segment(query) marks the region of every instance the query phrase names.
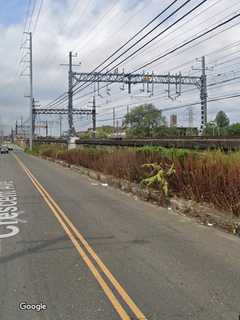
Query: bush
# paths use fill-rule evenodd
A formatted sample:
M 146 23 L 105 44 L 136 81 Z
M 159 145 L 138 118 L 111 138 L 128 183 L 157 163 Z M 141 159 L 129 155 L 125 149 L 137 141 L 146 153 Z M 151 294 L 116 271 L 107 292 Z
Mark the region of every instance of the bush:
M 68 151 L 66 149 L 51 145 L 45 145 L 34 151 L 41 155 L 63 160 L 70 164 L 80 165 L 107 174 L 120 178 L 126 179 L 132 182 L 140 183 L 144 179 L 149 178 L 149 170 L 142 165 L 152 163 L 159 164 L 163 170 L 168 170 L 172 163 L 175 169 L 173 174 L 168 177 L 169 195 L 174 194 L 189 199 L 193 199 L 200 202 L 204 201 L 212 204 L 221 209 L 227 210 L 236 216 L 240 216 L 240 152 L 225 154 L 220 151 L 212 151 L 200 152 L 181 149 L 169 149 L 165 148 L 148 146 L 140 148 L 100 148 L 88 147 L 81 149 L 76 149 Z M 156 184 L 156 188 L 160 187 Z

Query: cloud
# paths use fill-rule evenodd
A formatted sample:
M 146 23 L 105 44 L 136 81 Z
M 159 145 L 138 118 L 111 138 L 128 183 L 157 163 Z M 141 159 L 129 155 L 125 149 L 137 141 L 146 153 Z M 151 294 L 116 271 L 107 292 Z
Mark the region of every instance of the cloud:
M 43 105 L 52 100 L 63 92 L 67 92 L 67 67 L 59 65 L 68 63 L 68 51 L 79 52 L 75 62 L 82 61 L 82 66 L 77 70 L 89 71 L 103 60 L 164 8 L 171 2 L 166 0 L 159 2 L 159 0 L 113 1 L 106 0 L 100 1 L 95 0 L 69 1 L 45 0 L 36 31 L 33 37 L 33 49 L 34 95 Z M 19 47 L 22 34 L 24 17 L 23 8 L 19 8 L 16 3 L 16 14 L 18 18 L 5 19 L 0 15 L 0 113 L 2 121 L 6 124 L 13 125 L 21 115 L 27 118 L 29 111 L 29 101 L 23 96 L 29 92 L 28 78 L 18 78 Z M 210 0 L 190 17 L 175 26 L 123 65 L 126 71 L 130 71 L 177 46 L 197 34 L 211 27 L 234 13 L 237 9 L 238 1 L 232 0 Z M 188 74 L 199 74 L 198 71 L 191 71 L 191 66 L 200 67 L 194 59 L 238 40 L 239 25 L 232 29 L 189 49 L 181 51 L 155 63 L 147 69 L 151 72 L 165 73 L 172 69 L 176 72 L 181 71 Z M 118 104 L 126 104 L 148 102 L 146 98 L 128 97 L 126 91 L 119 90 L 119 85 L 114 85 L 111 91 L 112 96 L 110 98 L 103 89 L 104 98 L 97 98 L 98 105 L 103 106 L 98 108 L 98 118 L 103 119 L 110 116 L 104 110 Z M 158 92 L 163 92 L 166 87 L 155 87 L 156 98 L 153 102 L 160 108 L 192 102 L 199 98 L 199 94 L 196 89 L 195 93 L 183 95 L 178 101 L 174 102 L 162 97 L 157 98 Z M 232 121 L 240 121 L 237 111 L 237 100 L 231 100 L 222 102 L 209 104 L 209 119 L 220 108 L 224 109 L 229 115 Z M 209 96 L 217 96 L 227 94 L 238 90 L 238 84 L 209 90 Z M 217 55 L 206 57 L 208 65 L 216 64 L 215 60 L 222 55 L 220 50 Z M 91 97 L 75 101 L 77 106 L 86 106 Z M 199 126 L 199 107 L 195 107 L 195 121 Z M 223 68 L 215 67 L 215 74 L 220 70 L 231 70 L 231 64 Z M 164 30 L 168 24 L 165 23 L 155 31 L 152 35 Z M 185 111 L 177 111 L 184 124 Z M 135 95 L 140 95 L 139 87 L 133 87 Z M 194 61 L 180 68 L 176 67 L 190 61 Z M 237 51 L 238 47 L 225 52 L 230 53 Z M 77 125 L 86 123 L 77 118 Z M 179 18 L 187 9 L 183 9 L 178 15 Z M 123 109 L 117 112 L 120 117 L 123 113 Z M 85 94 L 92 90 L 88 89 L 80 94 Z M 209 71 L 209 79 L 212 73 Z M 188 9 L 193 7 L 189 4 Z

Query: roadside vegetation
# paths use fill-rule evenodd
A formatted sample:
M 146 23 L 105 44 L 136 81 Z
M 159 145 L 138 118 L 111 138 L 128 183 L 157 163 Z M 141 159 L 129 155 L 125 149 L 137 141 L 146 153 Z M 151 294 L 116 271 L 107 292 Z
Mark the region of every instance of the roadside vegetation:
M 95 135 L 97 139 L 101 139 L 110 138 L 119 134 L 127 138 L 139 139 L 144 138 L 151 138 L 153 139 L 171 137 L 177 137 L 198 136 L 199 132 L 197 127 L 177 127 L 177 116 L 176 119 L 176 123 L 169 126 L 168 122 L 165 116 L 163 116 L 161 111 L 153 104 L 142 104 L 130 110 L 125 116 L 121 128 L 115 128 L 109 125 L 104 125 L 100 127 L 97 127 Z M 219 111 L 216 115 L 213 121 L 207 123 L 203 133 L 204 137 L 213 137 L 224 136 L 229 137 L 240 136 L 240 123 L 234 123 L 230 124 L 230 120 L 226 114 L 222 111 Z M 94 137 L 91 129 L 79 135 L 81 139 L 90 139 Z
M 166 196 L 176 196 L 194 200 L 198 202 L 206 202 L 212 204 L 217 208 L 225 210 L 236 217 L 240 217 L 240 152 L 224 153 L 220 151 L 208 151 L 202 152 L 180 149 L 170 149 L 159 147 L 154 147 L 148 146 L 140 148 L 104 148 L 86 147 L 67 151 L 66 148 L 53 145 L 43 145 L 34 147 L 33 154 L 51 158 L 61 160 L 73 165 L 78 165 L 133 182 L 143 185 L 147 185 L 162 192 Z

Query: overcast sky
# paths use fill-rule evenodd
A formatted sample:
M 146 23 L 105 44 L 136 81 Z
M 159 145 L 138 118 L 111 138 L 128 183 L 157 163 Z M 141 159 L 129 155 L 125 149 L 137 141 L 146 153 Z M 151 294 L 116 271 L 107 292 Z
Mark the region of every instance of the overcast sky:
M 21 116 L 27 120 L 29 112 L 29 100 L 23 96 L 29 94 L 28 78 L 19 76 L 26 65 L 19 63 L 25 51 L 19 49 L 25 38 L 23 34 L 24 26 L 33 32 L 33 53 L 34 97 L 39 101 L 41 105 L 45 105 L 67 90 L 67 67 L 59 65 L 68 62 L 68 54 L 70 50 L 79 54 L 73 63 L 82 63 L 76 70 L 83 71 L 89 71 L 102 61 L 168 5 L 170 0 L 24 0 L 0 0 L 1 7 L 0 19 L 0 123 L 11 127 Z M 240 44 L 230 46 L 240 40 L 239 18 L 214 32 L 211 35 L 206 36 L 203 41 L 198 40 L 191 45 L 147 67 L 144 71 L 164 74 L 170 72 L 181 72 L 186 75 L 200 75 L 200 71 L 192 69 L 192 65 L 195 69 L 200 69 L 200 64 L 196 59 L 206 54 L 208 70 L 208 83 L 229 79 L 240 75 L 239 62 Z M 240 12 L 239 0 L 209 0 L 194 12 L 158 38 L 123 65 L 119 66 L 119 70 L 131 71 L 147 62 L 176 47 L 186 41 Z M 112 112 L 112 107 L 116 107 L 117 117 L 121 117 L 126 111 L 126 106 L 134 107 L 137 103 L 151 102 L 161 109 L 199 101 L 199 89 L 184 93 L 174 101 L 167 97 L 166 87 L 160 85 L 154 87 L 154 96 L 148 97 L 148 93 L 142 91 L 142 86 L 134 86 L 132 95 L 128 95 L 126 91 L 120 90 L 120 85 L 113 85 L 109 96 L 104 88 L 101 92 L 101 97 L 97 97 L 99 125 L 111 122 Z M 209 120 L 212 120 L 219 109 L 224 110 L 229 116 L 232 122 L 240 121 L 239 98 L 210 103 L 208 111 Z M 239 79 L 221 86 L 212 87 L 209 91 L 209 98 L 239 93 Z M 176 15 L 164 23 L 142 42 L 142 44 L 164 29 L 201 1 L 193 0 Z M 86 95 L 83 99 L 76 95 L 75 107 L 86 107 L 91 99 L 91 94 L 87 95 L 93 88 L 88 88 L 79 96 Z M 177 111 L 165 112 L 167 118 L 170 113 L 178 113 L 179 124 L 184 125 L 188 123 L 188 110 L 182 109 Z M 86 129 L 90 123 L 89 119 L 77 117 L 74 122 L 77 128 Z M 200 105 L 193 108 L 195 126 L 200 124 L 199 115 Z M 184 0 L 180 0 L 169 11 L 150 27 L 155 25 L 181 4 Z M 170 93 L 175 96 L 173 87 Z M 37 18 L 40 7 L 41 11 L 38 20 Z M 49 117 L 53 122 L 56 117 Z M 28 11 L 28 3 L 32 4 Z M 221 50 L 229 45 L 229 49 Z M 190 90 L 189 86 L 182 90 Z

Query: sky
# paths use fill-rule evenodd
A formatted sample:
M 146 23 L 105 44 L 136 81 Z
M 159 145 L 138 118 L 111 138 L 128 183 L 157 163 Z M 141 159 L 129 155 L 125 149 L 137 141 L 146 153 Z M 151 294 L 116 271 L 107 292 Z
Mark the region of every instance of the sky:
M 68 78 L 67 67 L 61 64 L 68 64 L 68 52 L 78 53 L 73 63 L 81 65 L 74 67 L 77 72 L 89 72 L 137 32 L 160 12 L 170 4 L 171 0 L 31 0 L 0 0 L 1 9 L 0 14 L 0 125 L 8 130 L 22 117 L 27 121 L 29 113 L 29 99 L 23 96 L 29 95 L 29 77 L 20 75 L 28 72 L 26 63 L 19 63 L 27 51 L 21 48 L 27 36 L 23 34 L 24 30 L 33 32 L 33 82 L 34 97 L 40 105 L 44 106 L 66 91 Z M 200 40 L 148 66 L 143 71 L 156 74 L 179 73 L 200 76 L 200 63 L 197 59 L 205 55 L 208 69 L 207 74 L 209 84 L 240 76 L 239 36 L 240 32 L 240 17 L 230 23 Z M 202 1 L 192 0 L 175 15 L 164 22 L 129 52 L 131 52 L 160 32 L 165 32 L 142 50 L 117 68 L 121 71 L 130 72 L 214 26 L 240 12 L 239 0 L 208 0 L 190 15 L 167 31 L 163 30 Z M 181 96 L 176 97 L 175 88 L 171 87 L 171 99 L 168 98 L 167 87 L 162 85 L 156 85 L 152 97 L 139 85 L 134 86 L 132 94 L 128 95 L 126 90 L 121 90 L 119 84 L 114 84 L 107 93 L 106 88 L 101 90 L 101 96 L 97 96 L 97 113 L 98 125 L 112 124 L 112 109 L 115 108 L 119 123 L 126 112 L 128 104 L 130 109 L 140 103 L 153 103 L 160 109 L 199 102 L 199 91 L 197 87 L 183 87 Z M 231 122 L 240 122 L 239 98 L 208 103 L 208 119 L 213 120 L 218 110 L 224 110 L 230 118 Z M 209 99 L 225 95 L 239 93 L 239 78 L 220 86 L 210 86 L 208 92 Z M 74 97 L 74 107 L 89 107 L 92 99 L 92 88 L 91 86 Z M 171 113 L 177 113 L 179 125 L 189 125 L 189 108 L 184 108 L 163 113 L 168 119 Z M 77 130 L 86 130 L 91 124 L 90 118 L 77 116 L 74 121 Z M 176 4 L 135 39 L 136 40 L 169 15 L 172 11 L 186 1 L 179 0 Z M 195 127 L 200 125 L 200 105 L 192 107 Z M 47 118 L 52 126 L 52 134 L 56 134 L 59 120 L 56 116 L 51 116 Z M 67 130 L 67 121 L 63 118 L 63 124 Z M 38 120 L 47 120 L 42 115 Z

